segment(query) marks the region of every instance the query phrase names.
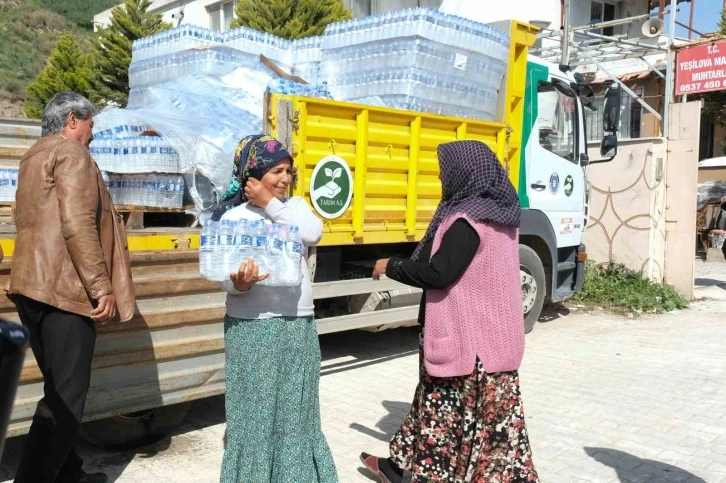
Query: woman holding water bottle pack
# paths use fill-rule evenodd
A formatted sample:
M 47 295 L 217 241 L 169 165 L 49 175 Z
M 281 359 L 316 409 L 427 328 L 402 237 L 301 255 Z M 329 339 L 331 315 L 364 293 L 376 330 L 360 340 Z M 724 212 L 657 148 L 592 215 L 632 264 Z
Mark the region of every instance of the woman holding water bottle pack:
M 292 157 L 277 140 L 269 136 L 247 136 L 239 143 L 235 155 L 233 176 L 220 208 L 213 213 L 212 220 L 274 223 L 277 231 L 281 226 L 298 227 L 303 250 L 300 259 L 301 283 L 295 286 L 273 286 L 259 283 L 276 276 L 251 258 L 243 262 L 221 285 L 227 293 L 225 324 L 227 443 L 221 475 L 221 483 L 257 482 L 284 483 L 292 482 L 331 483 L 338 481 L 332 455 L 321 429 L 319 399 L 320 351 L 314 315 L 312 288 L 306 257 L 307 248 L 316 244 L 322 236 L 322 224 L 302 198 L 286 196 L 292 181 Z

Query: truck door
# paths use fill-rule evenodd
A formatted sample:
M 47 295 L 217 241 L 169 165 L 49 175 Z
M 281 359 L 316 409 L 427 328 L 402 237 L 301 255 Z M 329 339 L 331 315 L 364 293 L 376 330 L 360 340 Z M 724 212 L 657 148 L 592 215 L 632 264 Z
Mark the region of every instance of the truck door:
M 546 81 L 540 81 L 537 86 L 537 116 L 527 154 L 527 187 L 530 209 L 542 211 L 549 218 L 556 236 L 558 247 L 566 247 L 579 245 L 585 224 L 584 206 L 586 185 L 583 170 L 580 165 L 580 152 L 584 152 L 584 139 L 580 122 L 577 95 L 567 82 L 556 78 Z

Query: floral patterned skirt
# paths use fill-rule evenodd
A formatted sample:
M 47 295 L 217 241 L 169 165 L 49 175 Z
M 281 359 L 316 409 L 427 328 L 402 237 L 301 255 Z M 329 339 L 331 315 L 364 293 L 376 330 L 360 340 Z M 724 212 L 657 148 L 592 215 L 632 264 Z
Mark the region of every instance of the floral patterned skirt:
M 412 473 L 412 483 L 436 482 L 457 483 L 519 483 L 540 482 L 532 461 L 532 455 L 525 424 L 517 371 L 487 374 L 478 359 L 474 373 L 468 376 L 451 378 L 436 378 L 426 374 L 421 347 L 420 354 L 420 377 L 411 410 L 400 429 L 390 443 L 391 458 L 400 467 Z

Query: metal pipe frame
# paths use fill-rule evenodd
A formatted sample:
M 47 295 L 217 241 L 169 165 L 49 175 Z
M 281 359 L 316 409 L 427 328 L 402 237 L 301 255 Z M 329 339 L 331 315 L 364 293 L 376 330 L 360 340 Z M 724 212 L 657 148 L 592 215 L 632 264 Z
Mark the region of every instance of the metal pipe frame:
M 656 110 L 646 103 L 636 94 L 629 88 L 616 76 L 612 74 L 602 66 L 602 64 L 590 56 L 588 52 L 581 47 L 578 43 L 573 41 L 572 44 L 580 53 L 589 58 L 594 64 L 614 81 L 619 84 L 621 88 L 652 114 L 660 121 L 662 118 L 660 114 Z
M 611 27 L 622 25 L 630 23 L 646 18 L 651 18 L 652 16 L 649 12 L 648 14 L 644 14 L 625 18 L 597 23 L 593 24 L 589 24 L 572 28 L 572 30 L 592 30 Z
M 582 36 L 593 39 L 602 40 L 608 41 L 630 46 L 635 47 L 646 50 L 659 50 L 663 52 L 667 52 L 669 50 L 667 48 L 663 48 L 656 45 L 650 45 L 641 43 L 636 41 L 619 39 L 615 40 L 611 37 L 601 35 L 583 31 L 575 31 L 574 34 L 577 35 Z
M 570 31 L 570 10 L 571 0 L 563 0 L 564 6 L 564 22 L 562 31 L 561 46 L 561 51 L 560 69 L 564 71 L 564 66 L 569 66 L 571 34 Z
M 651 70 L 663 79 L 665 80 L 666 76 L 649 61 L 648 62 L 647 58 L 643 57 L 642 59 L 648 66 Z

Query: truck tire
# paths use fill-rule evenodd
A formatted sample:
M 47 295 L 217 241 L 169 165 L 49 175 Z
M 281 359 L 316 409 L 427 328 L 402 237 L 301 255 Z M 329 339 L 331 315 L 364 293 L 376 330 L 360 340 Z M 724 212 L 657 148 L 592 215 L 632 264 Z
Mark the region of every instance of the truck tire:
M 94 445 L 111 450 L 123 450 L 136 447 L 154 442 L 167 434 L 183 420 L 192 405 L 191 401 L 167 406 L 163 406 L 152 409 L 90 422 L 84 423 L 81 432 L 82 437 Z
M 537 253 L 529 247 L 524 245 L 519 245 L 520 271 L 520 277 L 522 285 L 522 298 L 523 304 L 525 333 L 531 332 L 540 316 L 544 302 L 546 290 L 546 280 L 543 265 Z

